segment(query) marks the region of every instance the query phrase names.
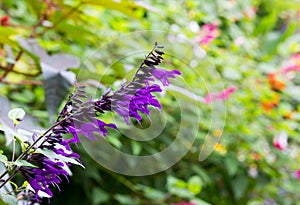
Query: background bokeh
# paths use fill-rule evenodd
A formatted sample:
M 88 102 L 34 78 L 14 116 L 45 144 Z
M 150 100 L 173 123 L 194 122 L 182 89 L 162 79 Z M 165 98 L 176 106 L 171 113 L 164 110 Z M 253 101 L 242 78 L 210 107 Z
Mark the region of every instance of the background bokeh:
M 226 101 L 226 119 L 222 118 L 221 122 L 211 122 L 212 104 L 198 103 L 200 115 L 198 134 L 187 154 L 172 167 L 160 173 L 138 177 L 121 175 L 104 168 L 87 153 L 82 145 L 74 146 L 86 168 L 75 167 L 69 183 L 65 182 L 49 204 L 80 205 L 114 204 L 129 205 L 214 204 L 218 205 L 245 204 L 254 205 L 299 204 L 300 166 L 299 132 L 300 110 L 300 33 L 300 2 L 295 0 L 284 1 L 278 0 L 217 0 L 213 1 L 199 0 L 149 0 L 141 1 L 57 0 L 1 0 L 0 5 L 0 77 L 4 74 L 8 64 L 14 62 L 19 52 L 23 52 L 12 71 L 4 78 L 0 78 L 0 119 L 7 115 L 7 106 L 23 108 L 30 117 L 27 127 L 34 127 L 44 129 L 50 126 L 61 103 L 68 93 L 76 73 L 78 82 L 89 85 L 88 92 L 101 94 L 106 87 L 117 88 L 124 78 L 130 79 L 130 71 L 138 67 L 145 53 L 141 52 L 131 57 L 128 52 L 140 51 L 141 47 L 150 50 L 154 42 L 147 37 L 124 41 L 118 40 L 114 41 L 115 48 L 103 49 L 106 44 L 123 35 L 142 30 L 156 30 L 174 33 L 205 50 L 206 56 L 199 53 L 203 61 L 196 62 L 189 57 L 195 54 L 195 50 L 183 50 L 179 42 L 174 41 L 172 49 L 179 49 L 187 58 L 181 59 L 166 55 L 166 60 L 162 66 L 168 69 L 182 70 L 186 72 L 184 80 L 192 87 L 195 94 L 205 97 L 209 93 L 216 93 L 231 87 L 237 88 Z M 136 141 L 123 136 L 123 133 L 111 132 L 107 140 L 115 147 L 123 152 L 139 156 L 156 153 L 172 143 L 181 125 L 181 115 L 175 98 L 160 98 L 164 108 L 166 127 L 159 137 L 146 142 Z M 199 161 L 199 152 L 209 140 L 217 142 L 213 152 L 206 160 Z M 5 145 L 6 141 L 4 133 L 0 131 L 0 147 L 6 153 L 11 152 L 11 147 Z M 188 74 L 187 69 L 197 63 L 198 67 L 198 75 Z M 224 129 L 211 129 L 211 124 L 224 122 Z M 123 54 L 128 57 L 115 63 L 110 61 Z M 191 115 L 191 120 L 194 112 L 185 108 L 185 116 Z M 55 74 L 55 79 L 50 77 L 49 66 Z M 216 88 L 212 90 L 207 89 L 204 82 Z M 23 183 L 19 176 L 14 180 L 18 184 Z M 150 122 L 146 120 L 142 122 L 145 127 L 149 126 Z M 181 99 L 189 101 L 187 96 L 181 95 Z M 162 45 L 164 37 L 156 40 Z M 114 63 L 109 69 L 105 66 Z M 212 67 L 215 72 L 209 72 Z M 221 137 L 221 141 L 215 141 Z

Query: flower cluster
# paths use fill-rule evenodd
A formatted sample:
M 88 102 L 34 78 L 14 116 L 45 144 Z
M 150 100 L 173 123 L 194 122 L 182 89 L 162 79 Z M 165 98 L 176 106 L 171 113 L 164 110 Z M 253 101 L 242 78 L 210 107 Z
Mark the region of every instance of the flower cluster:
M 72 151 L 70 145 L 76 143 L 80 142 L 79 133 L 91 140 L 96 140 L 95 132 L 103 136 L 107 136 L 108 132 L 107 128 L 117 129 L 116 125 L 112 123 L 106 123 L 98 119 L 100 114 L 106 112 L 115 112 L 123 118 L 129 126 L 129 119 L 133 118 L 139 121 L 143 119 L 139 113 L 150 114 L 149 106 L 155 107 L 160 109 L 161 105 L 153 94 L 156 92 L 162 92 L 161 86 L 153 82 L 157 80 L 161 81 L 162 85 L 166 86 L 171 83 L 170 78 L 174 78 L 181 73 L 176 70 L 168 71 L 155 67 L 160 64 L 163 59 L 164 52 L 157 49 L 162 47 L 155 44 L 154 48 L 142 63 L 131 82 L 112 93 L 109 88 L 98 100 L 89 99 L 84 101 L 82 98 L 87 98 L 83 89 L 84 87 L 78 86 L 73 94 L 70 95 L 68 100 L 59 115 L 55 125 L 49 131 L 44 137 L 36 140 L 33 145 L 34 151 L 27 156 L 26 161 L 32 165 L 19 167 L 18 171 L 25 177 L 29 184 L 30 195 L 31 199 L 28 203 L 39 201 L 44 197 L 51 198 L 53 194 L 49 187 L 53 186 L 58 188 L 63 178 L 67 180 L 71 173 L 69 168 L 72 164 L 81 165 L 78 154 Z M 66 134 L 70 134 L 73 137 L 67 140 L 62 137 Z M 39 140 L 43 140 L 38 146 L 37 143 Z M 34 197 L 31 196 L 34 192 Z
M 77 153 L 73 152 L 70 146 L 71 144 L 80 142 L 78 132 L 90 139 L 95 139 L 94 132 L 97 132 L 103 136 L 107 136 L 107 131 L 106 127 L 117 129 L 114 124 L 107 124 L 102 121 L 95 118 L 90 122 L 84 122 L 85 119 L 76 117 L 76 109 L 81 111 L 84 109 L 88 109 L 91 107 L 82 107 L 83 102 L 77 96 L 83 96 L 83 91 L 79 90 L 80 92 L 76 94 L 72 94 L 59 116 L 55 126 L 51 129 L 51 133 L 45 135 L 41 144 L 35 147 L 35 152 L 28 155 L 26 161 L 34 166 L 23 166 L 19 168 L 19 172 L 25 177 L 29 184 L 29 189 L 35 193 L 34 201 L 39 201 L 41 197 L 51 198 L 53 194 L 50 189 L 50 185 L 58 187 L 58 185 L 64 177 L 67 181 L 71 174 L 69 167 L 73 164 L 81 165 L 79 160 L 79 156 Z M 63 134 L 71 134 L 73 137 L 69 139 L 64 139 Z M 75 126 L 74 120 L 80 120 L 80 127 Z
M 284 74 L 286 74 L 292 71 L 300 71 L 300 54 L 294 54 L 291 59 L 286 66 L 281 69 L 281 73 Z
M 129 118 L 133 118 L 140 122 L 142 118 L 139 113 L 140 112 L 149 115 L 150 113 L 148 106 L 156 107 L 157 108 L 161 108 L 160 104 L 156 98 L 152 93 L 162 92 L 161 88 L 158 84 L 154 83 L 151 84 L 151 82 L 155 82 L 155 80 L 159 80 L 164 86 L 168 86 L 171 82 L 169 78 L 175 78 L 177 75 L 182 75 L 178 70 L 174 70 L 170 71 L 162 69 L 155 67 L 160 64 L 163 59 L 162 55 L 165 53 L 157 49 L 161 46 L 155 45 L 154 49 L 151 51 L 142 63 L 135 75 L 132 81 L 127 84 L 123 86 L 118 90 L 109 96 L 110 90 L 109 90 L 97 101 L 95 103 L 96 110 L 101 113 L 105 111 L 115 111 L 119 115 L 124 118 L 125 122 L 130 126 Z
M 211 40 L 212 41 L 218 36 L 219 32 L 216 25 L 214 24 L 204 24 L 202 28 L 197 37 L 195 40 L 198 43 L 202 45 L 205 45 L 210 44 Z
M 278 74 L 274 72 L 272 73 L 268 73 L 268 78 L 269 84 L 270 86 L 273 91 L 280 91 L 284 90 L 286 85 L 285 84 L 281 79 L 280 81 Z

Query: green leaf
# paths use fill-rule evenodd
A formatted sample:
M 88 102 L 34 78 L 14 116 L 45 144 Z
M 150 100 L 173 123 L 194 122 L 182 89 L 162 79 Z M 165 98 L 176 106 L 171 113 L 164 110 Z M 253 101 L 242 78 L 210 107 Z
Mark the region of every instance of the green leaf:
M 240 72 L 240 71 L 230 68 L 225 68 L 222 74 L 223 74 L 224 77 L 230 80 L 240 80 L 242 77 L 241 73 Z
M 4 131 L 6 139 L 6 145 L 9 145 L 13 140 L 16 133 L 14 130 L 7 126 L 3 124 L 0 124 L 0 131 Z
M 114 137 L 109 136 L 108 135 L 105 139 L 114 146 L 119 149 L 122 147 L 122 144 L 120 140 Z
M 132 153 L 135 155 L 139 155 L 141 153 L 142 149 L 142 145 L 140 143 L 133 141 L 132 141 L 131 145 Z
M 35 39 L 30 39 L 26 40 L 22 38 L 18 38 L 19 43 L 21 47 L 25 49 L 38 64 L 41 67 L 43 75 L 46 101 L 47 110 L 51 121 L 57 110 L 69 91 L 71 87 L 75 82 L 76 77 L 74 73 L 66 70 L 69 68 L 76 68 L 80 66 L 80 61 L 77 57 L 67 54 L 60 54 L 50 55 L 39 45 Z
M 167 187 L 169 192 L 174 195 L 179 197 L 184 198 L 190 199 L 192 198 L 194 194 L 191 193 L 187 188 L 187 183 L 184 181 L 180 179 L 178 179 L 172 176 L 168 176 L 167 181 Z
M 92 201 L 93 205 L 97 205 L 103 203 L 108 202 L 110 197 L 109 198 L 109 194 L 104 191 L 103 190 L 99 188 L 95 188 L 94 190 L 93 188 L 92 195 Z
M 21 167 L 23 166 L 28 167 L 36 168 L 38 167 L 24 160 L 16 160 L 14 163 L 16 166 Z
M 194 200 L 190 201 L 196 205 L 211 205 L 211 204 L 207 202 L 200 199 L 192 199 Z
M 6 27 L 0 26 L 0 43 L 3 44 L 7 44 L 12 46 L 16 44 L 15 43 L 10 37 L 17 34 L 18 33 L 17 29 L 14 29 L 10 27 Z
M 225 164 L 230 176 L 234 176 L 238 170 L 238 162 L 236 158 L 234 157 L 236 156 L 227 155 L 229 156 L 224 159 L 224 164 Z
M 17 108 L 10 110 L 8 113 L 9 120 L 10 118 L 14 123 L 16 125 L 21 121 L 24 119 L 25 115 L 26 114 L 24 110 L 20 108 Z
M 53 117 L 57 111 L 61 103 L 64 99 L 75 81 L 76 77 L 74 73 L 67 71 L 59 71 L 45 65 L 43 67 L 44 86 L 46 98 L 46 102 L 47 110 L 49 114 L 50 120 L 51 122 Z
M 8 160 L 8 159 L 5 155 L 1 154 L 0 155 L 0 162 L 6 163 Z
M 172 187 L 185 188 L 187 186 L 186 182 L 180 179 L 176 178 L 172 176 L 168 176 L 167 181 L 167 185 L 168 187 Z
M 114 197 L 120 204 L 125 205 L 137 205 L 140 203 L 136 203 L 138 202 L 133 198 L 129 196 L 125 195 L 117 194 L 115 194 Z
M 104 7 L 108 9 L 116 10 L 129 16 L 135 18 L 139 18 L 142 16 L 138 15 L 141 13 L 134 12 L 138 9 L 142 9 L 145 10 L 145 7 L 142 6 L 137 4 L 133 1 L 118 1 L 108 0 L 104 1 L 92 0 L 84 0 L 83 3 L 93 5 L 100 6 Z
M 197 194 L 199 194 L 201 192 L 202 188 L 202 183 L 203 185 L 202 179 L 198 176 L 191 176 L 193 177 L 189 178 L 187 185 L 189 191 L 196 195 Z
M 236 199 L 240 199 L 243 195 L 247 188 L 248 184 L 248 178 L 242 175 L 238 175 L 236 179 L 232 181 L 233 191 L 234 189 L 234 195 Z
M 24 135 L 24 132 L 19 132 L 20 129 L 19 128 L 17 132 L 15 131 L 11 128 L 10 127 L 3 124 L 0 124 L 0 130 L 5 132 L 6 138 L 6 145 L 9 145 L 13 140 L 15 136 L 17 138 L 20 143 L 28 141 L 28 136 Z M 27 133 L 29 133 L 28 131 Z
M 155 200 L 157 201 L 162 200 L 165 198 L 166 195 L 167 194 L 157 189 L 154 189 L 154 188 L 142 185 L 138 185 L 137 187 L 144 192 L 145 196 L 150 199 Z
M 6 203 L 10 205 L 18 205 L 18 201 L 15 196 L 9 195 L 10 194 L 0 193 L 0 198 Z

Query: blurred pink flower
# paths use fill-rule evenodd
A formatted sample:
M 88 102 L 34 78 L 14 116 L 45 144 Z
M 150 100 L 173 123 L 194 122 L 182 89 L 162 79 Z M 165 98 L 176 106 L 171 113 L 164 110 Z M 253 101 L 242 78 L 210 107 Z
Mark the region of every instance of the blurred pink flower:
M 292 71 L 300 71 L 300 54 L 293 54 L 291 59 L 289 63 L 286 66 L 281 69 L 281 73 L 284 74 L 286 74 Z
M 273 142 L 274 147 L 279 150 L 283 150 L 287 148 L 288 144 L 288 137 L 286 132 L 281 132 L 280 134 L 274 137 Z
M 237 89 L 235 86 L 231 86 L 230 88 L 226 89 L 221 92 L 216 94 L 208 93 L 205 98 L 204 101 L 204 103 L 210 103 L 214 100 L 227 100 L 232 93 Z
M 298 170 L 297 170 L 295 174 L 296 178 L 300 180 L 300 169 Z
M 212 40 L 216 38 L 218 34 L 218 30 L 216 25 L 214 24 L 204 24 L 202 28 L 198 34 L 198 35 L 195 40 L 198 43 L 203 44 L 201 45 L 209 44 Z

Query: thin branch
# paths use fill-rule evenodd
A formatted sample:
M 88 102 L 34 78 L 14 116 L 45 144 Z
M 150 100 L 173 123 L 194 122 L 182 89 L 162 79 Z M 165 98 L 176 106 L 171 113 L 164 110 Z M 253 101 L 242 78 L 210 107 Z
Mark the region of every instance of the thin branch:
M 38 142 L 54 128 L 59 125 L 63 122 L 71 117 L 72 116 L 67 116 L 66 118 L 58 122 L 57 122 L 49 128 L 34 142 L 16 159 L 16 161 L 19 160 L 23 159 L 26 155 Z M 11 169 L 15 169 L 12 175 L 0 185 L 0 189 L 10 180 L 16 175 L 17 171 L 17 170 L 14 165 L 14 167 Z M 8 170 L 6 170 L 0 177 L 1 180 L 7 173 L 8 175 Z
M 32 74 L 19 71 L 15 70 L 11 70 L 10 72 L 16 73 L 22 75 L 31 77 L 35 77 L 41 74 L 41 72 L 40 71 L 36 73 Z M 0 69 L 5 70 L 7 70 L 7 68 L 3 66 L 0 65 Z
M 8 182 L 17 174 L 17 170 L 14 170 L 14 172 L 0 185 L 0 189 Z M 9 172 L 7 170 L 6 173 L 3 174 L 6 174 Z
M 56 127 L 62 123 L 66 120 L 70 118 L 73 115 L 69 115 L 71 116 L 68 116 L 62 120 L 57 122 L 49 128 L 41 135 L 40 136 L 40 137 L 27 148 L 16 160 L 16 161 L 19 160 L 23 159 L 23 158 L 37 143 L 45 136 Z
M 24 51 L 23 50 L 19 51 L 19 52 L 16 58 L 15 59 L 15 63 L 10 64 L 10 66 L 8 68 L 0 78 L 0 83 L 8 74 L 8 73 L 12 71 L 16 63 L 21 57 Z
M 1 180 L 8 172 L 7 169 L 0 177 Z
M 43 82 L 42 81 L 34 80 L 25 80 L 17 82 L 10 82 L 5 80 L 1 80 L 0 83 L 6 84 L 10 85 L 8 84 L 21 85 L 43 85 Z
M 41 32 L 36 34 L 37 36 L 41 36 L 45 34 L 49 29 L 52 29 L 56 27 L 64 20 L 70 16 L 76 11 L 77 11 L 82 4 L 82 2 L 79 3 L 79 4 L 71 9 L 57 20 L 51 27 L 47 27 L 42 31 Z
M 16 58 L 15 57 L 15 62 L 11 64 L 10 65 L 8 68 L 0 78 L 0 82 L 3 81 L 4 78 L 13 70 L 15 65 L 16 65 L 17 61 L 21 58 L 24 52 L 24 50 L 20 50 Z M 36 30 L 41 24 L 42 26 L 43 21 L 45 20 L 43 15 L 39 20 L 37 24 L 33 27 L 31 32 L 29 38 L 32 38 L 33 37 Z

